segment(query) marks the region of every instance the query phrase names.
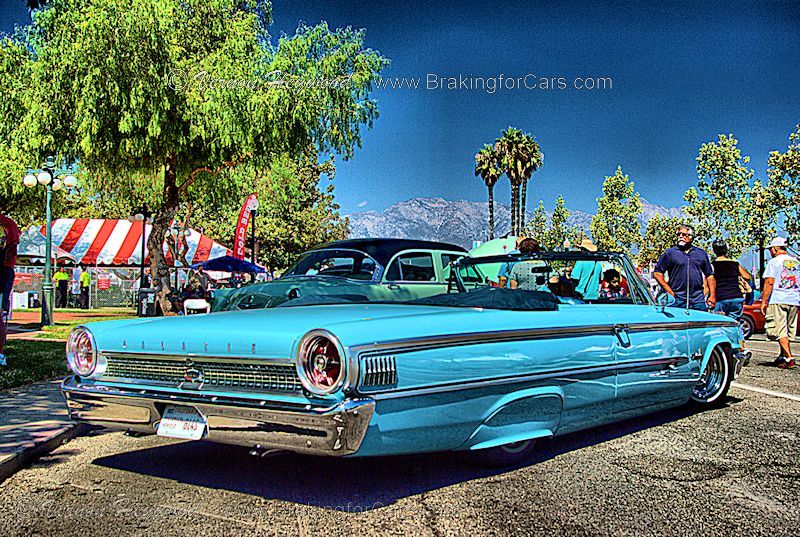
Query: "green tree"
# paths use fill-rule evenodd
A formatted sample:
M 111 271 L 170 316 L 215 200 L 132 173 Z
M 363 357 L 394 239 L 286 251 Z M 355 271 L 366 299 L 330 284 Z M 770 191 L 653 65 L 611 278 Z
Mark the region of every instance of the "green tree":
M 250 183 L 248 190 L 221 192 L 206 191 L 207 198 L 202 199 L 192 217 L 193 221 L 213 236 L 228 237 L 231 242 L 241 204 L 246 196 L 253 192 L 258 195 L 259 205 L 256 220 L 256 239 L 259 262 L 275 269 L 285 269 L 301 253 L 318 244 L 346 238 L 348 231 L 348 221 L 339 216 L 339 205 L 335 203 L 333 180 L 336 172 L 333 156 L 322 162 L 318 162 L 316 150 L 310 146 L 306 153 L 298 158 L 287 155 L 278 156 L 266 170 L 255 170 L 250 166 L 244 165 L 224 172 L 223 182 L 238 184 Z M 225 181 L 232 175 L 244 176 L 232 181 Z
M 266 180 L 264 197 L 268 199 L 263 224 L 257 227 L 257 232 L 265 247 L 264 261 L 273 267 L 286 268 L 301 253 L 318 244 L 344 239 L 348 236 L 349 221 L 339 216 L 339 205 L 334 202 L 334 184 L 335 168 L 333 159 L 318 164 L 315 151 L 310 151 L 299 161 L 285 157 L 274 163 Z M 327 175 L 327 186 L 321 189 L 322 175 Z
M 591 221 L 590 230 L 594 242 L 600 250 L 617 251 L 628 251 L 635 245 L 641 244 L 641 237 L 638 218 L 642 211 L 642 207 L 638 192 L 635 192 L 634 183 L 630 181 L 628 175 L 623 174 L 619 165 L 614 175 L 606 177 L 603 186 L 603 196 L 598 199 L 598 211 Z
M 742 232 L 747 229 L 747 214 L 746 207 L 750 189 L 750 182 L 754 175 L 754 171 L 747 167 L 751 157 L 742 155 L 738 145 L 738 140 L 731 135 L 719 135 L 717 142 L 702 143 L 697 160 L 698 184 L 687 190 L 683 197 L 687 204 L 684 210 L 695 224 L 696 236 L 695 242 L 702 247 L 708 249 L 715 238 L 723 238 L 727 240 L 731 257 L 738 257 L 749 244 L 748 236 Z
M 43 205 L 43 189 L 26 189 L 22 184 L 22 178 L 25 173 L 26 167 L 38 165 L 27 161 L 27 156 L 20 146 L 24 139 L 19 127 L 25 117 L 25 107 L 23 97 L 30 75 L 32 63 L 21 36 L 18 34 L 12 37 L 7 36 L 0 38 L 0 110 L 0 185 L 0 207 L 20 223 L 30 221 L 37 213 Z M 61 200 L 61 196 L 55 196 L 53 207 L 57 207 Z
M 567 238 L 569 230 L 567 226 L 567 220 L 570 214 L 565 205 L 565 199 L 560 195 L 556 200 L 554 209 L 550 219 L 549 225 L 545 235 L 544 246 L 549 250 L 556 250 L 562 248 L 564 242 Z
M 566 239 L 570 245 L 575 246 L 580 245 L 582 241 L 589 238 L 589 236 L 585 229 L 575 225 L 568 227 Z
M 531 219 L 526 226 L 523 234 L 534 239 L 544 248 L 545 248 L 547 229 L 547 223 L 548 219 L 545 207 L 543 201 L 539 200 L 537 208 L 533 211 Z
M 637 263 L 645 266 L 656 262 L 663 252 L 675 245 L 676 239 L 676 232 L 680 226 L 688 225 L 687 219 L 680 217 L 665 217 L 659 214 L 655 214 L 647 223 L 645 233 L 638 252 L 636 256 Z
M 800 123 L 789 136 L 789 144 L 785 152 L 774 151 L 770 152 L 767 165 L 768 185 L 768 197 L 772 198 L 770 205 L 782 213 L 784 217 L 784 225 L 787 233 L 796 239 L 800 236 Z
M 765 246 L 767 238 L 775 234 L 778 215 L 775 201 L 779 195 L 774 189 L 774 182 L 763 185 L 760 180 L 756 180 L 748 192 L 744 207 L 744 219 L 747 226 L 745 230 L 748 244 L 756 245 L 759 258 L 759 278 L 763 275 L 765 263 Z
M 489 236 L 490 240 L 494 238 L 494 207 L 493 188 L 503 173 L 500 167 L 500 158 L 493 146 L 486 144 L 475 156 L 475 175 L 481 177 L 487 187 L 489 204 Z
M 511 207 L 512 233 L 518 236 L 524 227 L 525 211 L 525 199 L 527 187 L 527 182 L 535 171 L 543 165 L 543 154 L 538 144 L 531 135 L 513 127 L 509 127 L 502 134 L 495 144 L 495 149 L 500 156 L 502 169 L 510 180 L 512 194 Z
M 271 5 L 262 0 L 52 0 L 33 14 L 33 22 L 12 45 L 3 66 L 13 65 L 22 49 L 27 54 L 14 71 L 26 82 L 10 96 L 24 110 L 20 118 L 4 108 L 0 123 L 13 123 L 13 133 L 3 133 L 4 153 L 13 156 L 16 162 L 39 163 L 47 153 L 68 161 L 78 160 L 93 191 L 113 191 L 132 176 L 148 177 L 160 190 L 149 245 L 154 272 L 167 292 L 171 284 L 161 248 L 164 234 L 180 208 L 193 194 L 218 187 L 211 179 L 244 162 L 264 170 L 280 155 L 303 155 L 310 143 L 320 151 L 337 151 L 347 159 L 360 144 L 362 127 L 370 127 L 378 114 L 376 102 L 369 96 L 386 59 L 364 46 L 364 32 L 348 28 L 332 30 L 324 23 L 311 27 L 301 25 L 295 34 L 273 43 L 268 34 Z

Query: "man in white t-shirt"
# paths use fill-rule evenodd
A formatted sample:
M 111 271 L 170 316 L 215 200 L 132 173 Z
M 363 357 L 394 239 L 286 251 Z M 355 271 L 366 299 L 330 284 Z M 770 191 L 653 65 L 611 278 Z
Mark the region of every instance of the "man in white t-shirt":
M 79 308 L 81 303 L 81 299 L 80 280 L 83 269 L 77 264 L 73 269 L 71 279 L 71 287 L 72 303 L 72 307 Z
M 774 363 L 778 367 L 784 369 L 791 369 L 797 367 L 790 348 L 790 341 L 795 338 L 797 331 L 797 309 L 800 304 L 800 262 L 794 257 L 787 253 L 787 239 L 780 237 L 775 237 L 768 246 L 772 258 L 767 265 L 764 272 L 764 285 L 761 309 L 766 318 L 765 326 L 769 339 L 779 341 L 781 353 Z

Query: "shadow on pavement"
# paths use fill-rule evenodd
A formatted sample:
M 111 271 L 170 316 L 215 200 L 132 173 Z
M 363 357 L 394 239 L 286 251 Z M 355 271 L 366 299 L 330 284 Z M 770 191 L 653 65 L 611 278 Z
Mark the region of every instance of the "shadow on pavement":
M 198 486 L 222 489 L 335 510 L 364 511 L 387 506 L 402 498 L 479 478 L 487 477 L 550 460 L 560 455 L 684 418 L 695 413 L 690 407 L 682 407 L 610 425 L 591 429 L 539 442 L 537 452 L 529 463 L 517 467 L 499 470 L 482 467 L 472 460 L 466 452 L 425 454 L 421 455 L 341 459 L 330 457 L 314 457 L 288 453 L 264 458 L 250 456 L 247 448 L 204 442 L 182 442 L 99 458 L 92 462 L 100 466 L 163 478 Z

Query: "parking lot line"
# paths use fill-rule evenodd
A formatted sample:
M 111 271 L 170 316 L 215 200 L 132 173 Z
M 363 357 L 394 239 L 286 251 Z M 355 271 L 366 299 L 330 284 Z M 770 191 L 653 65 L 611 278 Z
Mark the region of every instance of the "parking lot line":
M 760 393 L 772 396 L 783 398 L 794 401 L 800 402 L 800 396 L 796 395 L 773 390 L 758 387 L 737 382 L 732 382 L 731 386 L 746 390 Z

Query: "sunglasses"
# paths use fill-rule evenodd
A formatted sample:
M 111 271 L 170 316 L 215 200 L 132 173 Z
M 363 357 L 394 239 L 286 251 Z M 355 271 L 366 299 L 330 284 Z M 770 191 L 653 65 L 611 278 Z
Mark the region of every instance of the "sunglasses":
M 692 237 L 692 235 L 691 233 L 683 232 L 679 232 L 678 231 L 677 236 Z

